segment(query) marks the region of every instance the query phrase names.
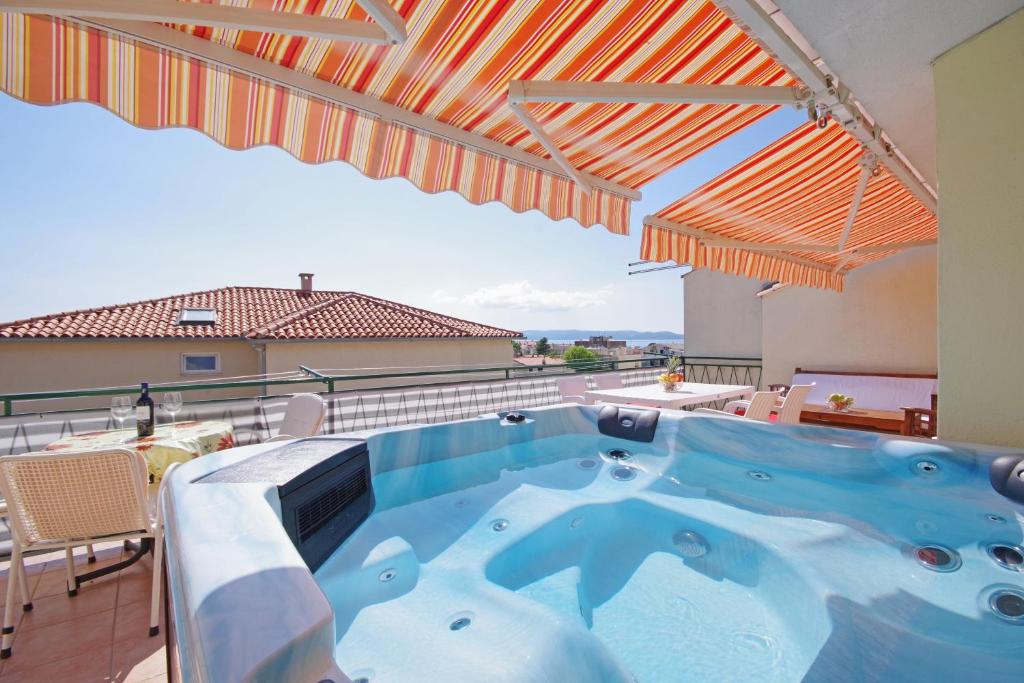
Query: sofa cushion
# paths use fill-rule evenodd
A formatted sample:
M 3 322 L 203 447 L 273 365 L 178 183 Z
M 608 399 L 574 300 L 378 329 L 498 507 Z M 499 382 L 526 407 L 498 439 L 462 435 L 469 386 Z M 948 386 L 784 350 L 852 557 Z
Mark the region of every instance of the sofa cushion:
M 929 408 L 931 404 L 931 395 L 937 392 L 937 378 L 900 377 L 879 375 L 855 375 L 801 372 L 793 375 L 793 384 L 815 384 L 806 400 L 809 404 L 825 404 L 829 395 L 839 393 L 854 397 L 854 407 L 882 410 L 898 410 L 905 407 Z

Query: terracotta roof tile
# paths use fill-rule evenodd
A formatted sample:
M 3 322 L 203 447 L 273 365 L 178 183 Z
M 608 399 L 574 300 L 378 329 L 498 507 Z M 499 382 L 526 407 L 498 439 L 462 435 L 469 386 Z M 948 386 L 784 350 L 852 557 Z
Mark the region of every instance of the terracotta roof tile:
M 368 339 L 391 338 L 509 338 L 521 336 L 519 332 L 484 325 L 353 292 L 316 291 L 306 294 L 299 290 L 250 287 L 228 287 L 100 308 L 66 312 L 0 324 L 0 338 L 235 338 L 258 339 Z M 207 325 L 179 325 L 178 318 L 182 308 L 213 308 L 216 312 L 216 323 Z

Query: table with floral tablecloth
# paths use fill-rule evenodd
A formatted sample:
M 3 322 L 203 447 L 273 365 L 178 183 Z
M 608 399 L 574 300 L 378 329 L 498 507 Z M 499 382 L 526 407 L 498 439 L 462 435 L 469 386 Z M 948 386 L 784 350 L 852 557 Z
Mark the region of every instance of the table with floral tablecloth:
M 138 438 L 134 430 L 116 430 L 92 432 L 66 436 L 48 445 L 45 450 L 95 450 L 114 447 L 130 448 L 143 455 L 154 481 L 159 481 L 168 467 L 175 462 L 184 462 L 200 456 L 234 447 L 233 429 L 228 423 L 213 421 L 189 421 L 170 425 L 166 424 L 157 426 L 153 436 Z

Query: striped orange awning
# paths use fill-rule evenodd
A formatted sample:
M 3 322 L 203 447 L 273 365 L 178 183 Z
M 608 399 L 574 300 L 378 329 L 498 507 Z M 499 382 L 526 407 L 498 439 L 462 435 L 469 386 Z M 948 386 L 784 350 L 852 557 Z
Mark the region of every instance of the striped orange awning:
M 575 168 L 606 181 L 588 195 L 552 166 L 531 164 L 529 159 L 548 160 L 548 155 L 506 103 L 508 82 L 519 79 L 654 83 L 790 85 L 796 82 L 760 47 L 708 0 L 391 0 L 407 24 L 408 41 L 394 47 L 217 28 L 147 24 L 146 36 L 96 28 L 103 22 L 0 13 L 0 90 L 37 105 L 85 101 L 103 106 L 134 125 L 149 128 L 190 127 L 233 149 L 275 144 L 305 162 L 346 161 L 371 178 L 404 177 L 426 192 L 456 191 L 473 203 L 500 201 L 518 212 L 536 208 L 555 219 L 570 217 L 587 227 L 601 223 L 614 233 L 628 234 L 630 194 L 638 187 L 776 109 L 760 105 L 541 104 L 529 107 Z M 182 41 L 198 41 L 282 67 L 302 77 L 354 92 L 487 139 L 517 153 L 508 156 L 330 100 L 224 63 L 212 63 L 167 46 Z M 371 21 L 352 0 L 252 0 L 252 7 L 366 21 Z M 149 39 L 153 31 L 172 36 L 169 43 Z
M 833 121 L 824 130 L 809 122 L 686 196 L 645 219 L 641 257 L 652 261 L 671 261 L 733 274 L 799 285 L 842 290 L 844 274 L 852 268 L 890 255 L 903 248 L 937 239 L 937 217 L 879 162 L 865 156 L 860 143 Z M 859 208 L 843 244 L 843 235 L 864 166 L 870 171 Z

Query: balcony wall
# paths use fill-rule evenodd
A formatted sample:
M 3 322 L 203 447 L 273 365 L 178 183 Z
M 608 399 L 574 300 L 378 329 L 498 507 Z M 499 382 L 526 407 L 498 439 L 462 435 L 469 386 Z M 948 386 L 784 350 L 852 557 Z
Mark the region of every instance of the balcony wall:
M 939 347 L 940 371 L 939 432 L 940 438 L 1024 447 L 1024 424 L 1019 401 L 1024 387 L 1024 363 L 1021 354 L 1024 336 L 1024 137 L 1021 133 L 1020 112 L 1024 110 L 1024 9 L 949 51 L 935 62 L 934 71 L 938 130 L 937 145 L 940 193 L 939 216 Z
M 709 357 L 713 356 L 759 358 L 762 354 L 762 314 L 760 301 L 756 295 L 762 285 L 762 281 L 708 270 L 696 270 L 687 275 L 684 280 L 684 319 L 685 351 L 688 356 Z
M 765 384 L 790 382 L 795 368 L 913 373 L 933 373 L 937 372 L 936 249 L 931 247 L 912 250 L 854 270 L 846 277 L 844 293 L 805 287 L 788 287 L 761 297 L 763 308 L 763 380 Z

